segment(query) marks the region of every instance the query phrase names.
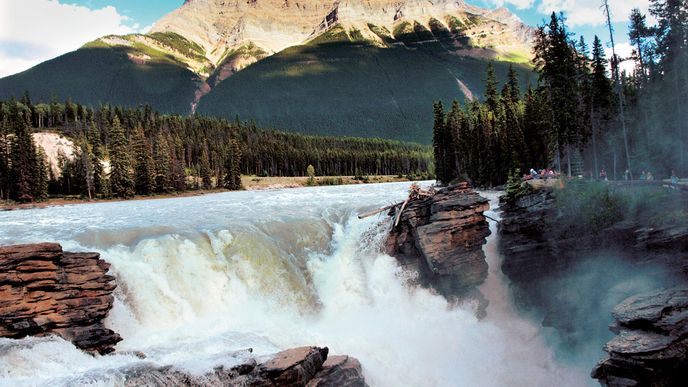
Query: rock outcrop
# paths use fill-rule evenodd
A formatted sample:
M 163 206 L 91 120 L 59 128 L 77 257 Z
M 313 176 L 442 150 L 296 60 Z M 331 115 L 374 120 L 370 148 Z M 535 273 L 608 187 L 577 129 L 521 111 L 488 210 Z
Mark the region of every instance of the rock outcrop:
M 121 340 L 120 336 L 103 325 L 103 321 L 112 307 L 114 300 L 112 293 L 116 286 L 113 276 L 106 274 L 110 265 L 99 257 L 99 253 L 73 253 L 63 252 L 61 245 L 46 243 L 44 244 L 20 245 L 0 247 L 0 337 L 21 338 L 28 336 L 57 335 L 73 342 L 77 347 L 93 353 L 105 354 L 113 351 L 115 344 Z
M 135 367 L 125 372 L 125 386 L 165 386 L 174 385 L 197 386 L 291 386 L 326 387 L 367 387 L 362 372 L 360 364 L 356 359 L 346 356 L 334 356 L 328 360 L 328 348 L 312 347 L 301 347 L 286 350 L 275 355 L 269 360 L 260 364 L 252 360 L 230 368 L 218 367 L 210 373 L 201 376 L 193 375 L 170 366 L 157 368 L 145 365 Z
M 271 54 L 292 46 L 303 44 L 338 24 L 353 34 L 361 35 L 371 42 L 385 43 L 374 30 L 381 29 L 392 35 L 404 22 L 429 30 L 432 24 L 441 24 L 444 30 L 458 32 L 475 40 L 479 47 L 502 47 L 529 53 L 533 30 L 506 9 L 489 10 L 469 5 L 462 1 L 448 0 L 425 1 L 421 0 L 373 0 L 363 1 L 303 0 L 299 2 L 280 0 L 239 1 L 215 0 L 193 0 L 186 3 L 154 23 L 151 33 L 175 33 L 201 46 L 208 59 L 217 66 L 229 51 L 248 43 L 254 44 L 265 52 Z
M 610 328 L 618 335 L 603 347 L 609 356 L 599 362 L 592 373 L 592 377 L 598 379 L 602 385 L 611 387 L 644 386 L 663 387 L 684 385 L 688 377 L 688 287 L 678 287 L 630 297 L 615 307 L 612 314 L 616 322 Z
M 442 189 L 433 196 L 412 201 L 401 215 L 399 225 L 392 229 L 387 240 L 387 250 L 390 255 L 397 257 L 403 266 L 418 273 L 420 285 L 433 287 L 451 301 L 478 294 L 476 288 L 487 278 L 488 268 L 482 247 L 490 233 L 489 225 L 482 213 L 489 209 L 489 201 L 479 195 L 466 184 L 462 184 Z

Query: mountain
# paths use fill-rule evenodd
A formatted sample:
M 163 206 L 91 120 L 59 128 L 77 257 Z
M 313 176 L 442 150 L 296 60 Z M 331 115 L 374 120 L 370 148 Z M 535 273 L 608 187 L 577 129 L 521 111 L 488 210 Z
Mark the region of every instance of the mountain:
M 471 98 L 481 95 L 486 63 L 493 60 L 498 74 L 503 76 L 509 63 L 515 63 L 525 79 L 530 75 L 529 62 L 533 30 L 505 9 L 487 10 L 469 5 L 462 1 L 438 0 L 371 0 L 363 1 L 299 0 L 187 0 L 181 7 L 159 20 L 148 34 L 103 37 L 73 52 L 41 64 L 25 72 L 0 80 L 0 97 L 19 95 L 28 90 L 34 99 L 49 99 L 54 95 L 87 103 L 109 102 L 126 105 L 149 103 L 158 110 L 185 114 L 193 112 L 255 120 L 259 125 L 316 134 L 371 136 L 429 142 L 432 101 Z

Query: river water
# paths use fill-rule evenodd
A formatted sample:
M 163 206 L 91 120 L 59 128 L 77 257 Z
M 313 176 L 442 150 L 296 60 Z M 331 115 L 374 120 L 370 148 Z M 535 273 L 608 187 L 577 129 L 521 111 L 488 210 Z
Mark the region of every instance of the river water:
M 61 243 L 65 251 L 98 251 L 112 265 L 111 272 L 117 279 L 116 303 L 106 324 L 125 338 L 117 347 L 118 354 L 100 357 L 86 355 L 64 340 L 54 338 L 0 339 L 0 385 L 120 385 L 128 369 L 139 364 L 171 365 L 199 376 L 221 364 L 230 366 L 250 355 L 231 356 L 238 350 L 253 348 L 253 356 L 264 357 L 283 349 L 304 345 L 329 346 L 331 354 L 348 354 L 359 358 L 370 386 L 578 386 L 590 384 L 588 370 L 560 364 L 536 325 L 518 316 L 511 307 L 507 286 L 499 268 L 495 223 L 491 222 L 492 233 L 485 248 L 491 273 L 481 289 L 490 301 L 486 318 L 478 321 L 469 308 L 451 308 L 441 296 L 406 285 L 409 274 L 400 269 L 394 258 L 383 253 L 382 244 L 392 222 L 385 216 L 357 219 L 358 213 L 403 200 L 409 183 L 324 187 L 254 192 L 235 192 L 184 198 L 89 204 L 0 213 L 0 244 L 53 241 Z M 144 361 L 130 353 L 138 350 L 148 355 Z M 498 195 L 485 192 L 495 208 Z

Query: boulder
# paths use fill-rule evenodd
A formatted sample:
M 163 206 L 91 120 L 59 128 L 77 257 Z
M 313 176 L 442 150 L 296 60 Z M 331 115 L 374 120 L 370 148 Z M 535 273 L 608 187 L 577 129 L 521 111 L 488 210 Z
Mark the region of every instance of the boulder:
M 476 293 L 476 288 L 487 278 L 488 268 L 482 247 L 490 233 L 489 225 L 482 213 L 489 209 L 489 201 L 479 195 L 465 183 L 442 189 L 432 196 L 411 201 L 402 214 L 398 226 L 392 229 L 386 243 L 388 253 L 398 259 L 403 266 L 418 273 L 420 285 L 432 287 L 449 299 L 460 299 Z
M 308 382 L 307 387 L 368 387 L 363 376 L 360 362 L 355 358 L 344 355 L 339 356 L 333 356 L 328 358 L 323 365 L 323 369 L 312 380 Z
M 112 352 L 116 343 L 122 339 L 117 333 L 103 326 L 103 321 L 112 307 L 114 300 L 113 292 L 116 286 L 113 277 L 107 274 L 110 265 L 99 257 L 99 253 L 73 253 L 63 252 L 60 244 L 45 243 L 0 247 L 0 337 L 13 338 L 22 338 L 28 336 L 57 335 L 71 341 L 78 347 L 89 352 L 104 354 Z
M 335 356 L 328 359 L 328 347 L 300 347 L 286 350 L 278 353 L 259 365 L 254 359 L 245 360 L 240 364 L 231 368 L 217 367 L 211 372 L 204 375 L 194 375 L 171 366 L 159 367 L 143 364 L 125 371 L 125 386 L 134 386 L 160 387 L 172 385 L 197 386 L 222 386 L 307 387 L 345 386 L 352 387 L 367 387 L 358 360 L 348 356 Z M 237 352 L 236 356 L 243 355 Z
M 684 286 L 632 296 L 616 306 L 612 312 L 615 322 L 610 328 L 618 335 L 604 346 L 608 356 L 597 364 L 590 376 L 599 380 L 602 385 L 611 387 L 630 386 L 644 386 L 663 387 L 683 385 L 688 378 L 688 287 Z

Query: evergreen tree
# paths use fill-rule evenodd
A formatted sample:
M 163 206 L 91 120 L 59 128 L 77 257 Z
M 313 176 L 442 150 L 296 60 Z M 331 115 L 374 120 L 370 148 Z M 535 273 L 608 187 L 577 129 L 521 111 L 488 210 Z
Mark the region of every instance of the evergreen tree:
M 485 101 L 488 108 L 491 112 L 496 113 L 499 107 L 499 97 L 497 89 L 497 80 L 493 64 L 490 62 L 487 67 L 487 74 L 485 90 Z
M 155 166 L 155 178 L 156 192 L 160 193 L 173 191 L 174 190 L 172 182 L 172 170 L 170 154 L 170 149 L 167 140 L 161 131 L 161 133 L 159 133 L 155 142 L 154 154 Z
M 546 96 L 550 117 L 548 132 L 555 155 L 558 167 L 561 171 L 563 157 L 565 156 L 569 175 L 571 174 L 571 156 L 575 148 L 585 141 L 585 129 L 580 127 L 579 112 L 580 92 L 577 81 L 577 65 L 576 61 L 577 53 L 569 42 L 569 35 L 564 23 L 563 17 L 552 13 L 549 24 L 538 28 L 536 34 L 534 52 L 534 63 L 539 74 L 540 92 Z
M 27 120 L 28 108 L 26 105 L 11 100 L 10 105 L 10 123 L 13 133 L 11 140 L 10 160 L 11 198 L 22 202 L 33 201 L 37 199 L 34 195 L 38 192 L 36 188 L 37 166 L 37 154 Z
M 242 156 L 238 141 L 232 138 L 229 143 L 229 151 L 227 156 L 225 159 L 225 174 L 223 184 L 226 189 L 233 190 L 238 190 L 242 188 L 240 162 Z M 312 165 L 308 165 L 313 169 L 312 174 L 314 177 L 315 171 Z
M 38 148 L 36 158 L 37 158 L 36 171 L 33 196 L 37 200 L 45 200 L 48 196 L 48 192 L 50 168 L 46 155 L 44 151 L 41 147 L 36 147 Z
M 210 158 L 209 160 L 208 149 L 207 144 L 204 144 L 201 149 L 201 151 L 198 169 L 198 175 L 201 179 L 200 189 L 208 189 L 212 188 Z
M 646 68 L 649 54 L 648 51 L 650 50 L 648 46 L 647 39 L 652 36 L 652 30 L 647 26 L 646 17 L 638 8 L 634 8 L 631 13 L 630 18 L 629 30 L 628 34 L 629 38 L 629 43 L 634 47 L 633 58 L 636 63 L 636 67 L 641 79 L 645 78 L 647 69 Z
M 449 156 L 447 151 L 450 145 L 446 143 L 446 135 L 447 131 L 444 108 L 441 101 L 437 101 L 434 105 L 433 143 L 436 177 L 439 182 L 443 184 L 448 184 L 451 180 L 451 170 L 448 166 L 448 161 Z
M 110 159 L 111 169 L 109 181 L 111 192 L 114 196 L 124 198 L 129 198 L 133 196 L 135 186 L 134 181 L 131 175 L 131 162 L 128 150 L 128 142 L 123 129 L 121 126 L 119 118 L 115 115 L 110 131 Z
M 149 195 L 155 192 L 156 186 L 155 166 L 150 145 L 146 138 L 142 127 L 138 126 L 134 131 L 132 149 L 135 161 L 134 172 L 135 189 L 138 194 L 145 195 Z

